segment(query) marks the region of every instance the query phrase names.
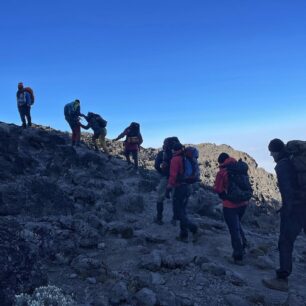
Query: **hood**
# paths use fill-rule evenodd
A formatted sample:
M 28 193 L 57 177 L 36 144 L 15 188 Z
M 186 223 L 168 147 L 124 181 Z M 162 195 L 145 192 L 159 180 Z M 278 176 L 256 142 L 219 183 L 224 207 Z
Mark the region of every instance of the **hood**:
M 237 162 L 238 161 L 234 158 L 230 157 L 226 159 L 223 163 L 219 165 L 219 168 L 223 168 L 226 167 L 226 166 Z

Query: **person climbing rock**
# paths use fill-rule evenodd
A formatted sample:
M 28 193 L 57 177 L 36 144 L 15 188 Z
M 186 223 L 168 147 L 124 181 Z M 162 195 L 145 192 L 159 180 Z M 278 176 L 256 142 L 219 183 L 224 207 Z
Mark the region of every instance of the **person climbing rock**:
M 72 146 L 77 145 L 75 146 L 79 146 L 80 142 L 81 130 L 80 116 L 84 116 L 84 115 L 80 113 L 80 102 L 77 98 L 76 100 L 65 105 L 64 110 L 64 114 L 65 118 L 69 125 L 72 131 Z
M 125 146 L 124 154 L 129 165 L 130 164 L 131 164 L 130 156 L 131 154 L 134 161 L 134 167 L 137 171 L 138 167 L 138 156 L 140 148 L 141 143 L 142 144 L 143 140 L 142 136 L 140 132 L 140 127 L 139 123 L 133 122 L 116 138 L 112 140 L 116 141 L 126 136 L 126 138 L 124 142 L 124 148 Z
M 108 156 L 108 158 L 111 158 L 111 156 L 108 149 L 106 145 L 106 139 L 105 139 L 107 132 L 106 128 L 107 122 L 106 120 L 105 120 L 99 115 L 92 112 L 88 112 L 87 116 L 83 115 L 80 115 L 85 118 L 88 124 L 86 126 L 82 125 L 80 126 L 85 129 L 87 129 L 86 130 L 90 128 L 92 129 L 94 133 L 92 137 L 92 141 L 96 150 L 98 150 L 97 140 L 98 140 L 100 145 Z

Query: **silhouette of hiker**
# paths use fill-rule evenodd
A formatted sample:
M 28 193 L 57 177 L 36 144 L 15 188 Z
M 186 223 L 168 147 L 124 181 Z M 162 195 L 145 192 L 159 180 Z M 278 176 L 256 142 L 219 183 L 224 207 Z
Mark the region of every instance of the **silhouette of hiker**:
M 18 90 L 16 94 L 17 100 L 17 105 L 20 116 L 22 123 L 22 127 L 24 128 L 28 127 L 26 126 L 31 127 L 32 124 L 31 119 L 31 106 L 34 102 L 34 98 L 32 90 L 29 88 L 24 88 L 23 83 L 21 82 L 19 83 L 18 84 Z M 27 123 L 26 125 L 26 121 L 27 119 Z
M 188 201 L 190 194 L 190 190 L 189 185 L 185 182 L 184 177 L 184 160 L 183 156 L 184 152 L 184 148 L 182 144 L 176 143 L 173 147 L 173 156 L 171 160 L 170 168 L 170 172 L 167 189 L 166 193 L 169 193 L 173 188 L 173 204 L 175 215 L 180 222 L 180 234 L 176 239 L 183 242 L 188 242 L 188 231 L 191 231 L 193 235 L 193 242 L 196 242 L 198 235 L 198 230 L 197 226 L 188 219 L 186 209 Z
M 81 125 L 79 116 L 84 116 L 84 115 L 80 113 L 80 102 L 77 98 L 76 100 L 65 105 L 64 109 L 64 113 L 66 121 L 67 121 L 72 131 L 72 146 L 77 145 L 75 146 L 79 146 L 80 142 L 81 130 Z
M 143 140 L 142 136 L 140 132 L 140 127 L 139 123 L 133 122 L 132 122 L 129 127 L 128 127 L 116 138 L 112 140 L 116 141 L 126 136 L 126 138 L 124 142 L 125 150 L 124 149 L 124 154 L 127 160 L 128 164 L 131 164 L 130 155 L 132 155 L 134 161 L 134 165 L 135 169 L 138 169 L 138 155 L 140 147 L 141 143 L 142 144 Z
M 82 125 L 81 124 L 82 128 L 87 129 L 91 128 L 94 132 L 92 139 L 95 149 L 98 150 L 97 141 L 98 140 L 105 153 L 108 155 L 108 158 L 111 158 L 111 154 L 110 156 L 106 144 L 106 139 L 105 139 L 107 132 L 106 128 L 107 122 L 107 121 L 103 119 L 100 115 L 90 112 L 88 112 L 87 116 L 83 115 L 80 115 L 85 118 L 88 123 L 86 126 Z
M 179 139 L 176 137 L 169 137 L 164 140 L 162 150 L 156 155 L 154 167 L 160 175 L 160 180 L 159 184 L 157 188 L 157 201 L 156 205 L 157 213 L 156 217 L 153 221 L 161 226 L 163 223 L 163 203 L 166 197 L 167 186 L 170 173 L 170 165 L 172 157 L 172 148 L 175 143 L 179 143 Z M 174 212 L 172 222 L 174 225 L 176 221 L 174 217 Z
M 282 200 L 282 206 L 280 212 L 280 232 L 278 244 L 279 254 L 279 268 L 276 272 L 276 277 L 271 279 L 262 279 L 265 286 L 271 289 L 283 291 L 288 291 L 288 278 L 292 271 L 292 254 L 295 240 L 303 228 L 306 232 L 306 199 L 300 195 L 305 194 L 305 189 L 301 190 L 294 162 L 292 155 L 289 154 L 285 145 L 280 139 L 274 139 L 270 141 L 268 148 L 272 157 L 276 163 L 275 169 Z M 305 156 L 304 158 L 303 164 L 305 168 Z
M 231 200 L 229 187 L 230 183 L 229 177 L 229 173 L 230 167 L 237 172 L 239 169 L 238 163 L 235 159 L 231 157 L 226 153 L 221 153 L 218 158 L 219 168 L 220 169 L 217 174 L 214 186 L 214 190 L 219 196 L 222 200 L 223 204 L 223 210 L 224 218 L 229 230 L 231 238 L 231 242 L 233 250 L 232 256 L 235 264 L 239 265 L 243 264 L 243 258 L 245 253 L 245 249 L 247 245 L 247 241 L 244 232 L 242 228 L 241 221 L 247 207 L 248 201 L 243 200 L 237 196 L 237 200 Z M 246 170 L 247 173 L 247 167 Z

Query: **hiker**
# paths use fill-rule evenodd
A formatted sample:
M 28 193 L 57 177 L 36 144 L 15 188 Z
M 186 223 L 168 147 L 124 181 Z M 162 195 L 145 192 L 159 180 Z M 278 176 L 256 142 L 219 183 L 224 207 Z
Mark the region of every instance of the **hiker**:
M 173 204 L 175 216 L 177 217 L 180 222 L 180 234 L 176 239 L 182 242 L 188 242 L 188 229 L 193 235 L 193 242 L 196 242 L 198 237 L 198 227 L 187 218 L 186 208 L 190 194 L 190 189 L 186 179 L 185 178 L 184 151 L 184 146 L 180 143 L 176 143 L 173 147 L 173 156 L 171 160 L 170 167 L 170 171 L 167 188 L 166 197 L 171 191 L 173 188 Z
M 288 278 L 292 271 L 292 254 L 295 240 L 303 228 L 306 234 L 306 209 L 305 184 L 306 146 L 306 142 L 298 141 L 292 141 L 285 145 L 281 139 L 274 139 L 270 141 L 268 148 L 272 157 L 276 163 L 275 169 L 282 201 L 282 206 L 280 210 L 280 232 L 278 244 L 279 256 L 279 268 L 276 272 L 276 277 L 271 279 L 263 279 L 264 285 L 271 289 L 283 291 L 288 291 Z M 295 147 L 294 149 L 297 153 L 297 146 L 303 146 L 303 153 L 296 158 L 290 151 L 291 144 Z
M 125 156 L 129 165 L 131 164 L 130 156 L 132 153 L 132 157 L 134 161 L 134 166 L 137 171 L 138 167 L 138 153 L 143 140 L 142 136 L 140 132 L 140 127 L 139 123 L 133 122 L 132 122 L 129 127 L 126 128 L 118 137 L 113 140 L 116 141 L 126 136 L 124 143 L 125 148 L 124 153 Z
M 84 115 L 80 113 L 80 102 L 77 98 L 76 100 L 65 105 L 64 110 L 64 112 L 65 118 L 69 125 L 72 131 L 72 146 L 76 145 L 77 146 L 81 145 L 80 144 L 81 129 L 81 125 L 79 117 L 82 116 L 84 117 Z
M 164 140 L 162 150 L 156 155 L 154 167 L 160 175 L 160 180 L 159 184 L 157 188 L 157 202 L 156 204 L 157 214 L 154 220 L 155 223 L 162 225 L 163 223 L 163 201 L 165 200 L 168 181 L 170 173 L 170 165 L 172 157 L 172 148 L 175 143 L 179 143 L 179 139 L 176 137 L 169 137 Z M 173 214 L 172 224 L 175 225 L 177 218 Z
M 16 94 L 17 100 L 17 105 L 20 116 L 22 122 L 22 126 L 23 128 L 30 127 L 32 126 L 31 117 L 31 106 L 34 102 L 34 96 L 32 90 L 29 88 L 24 88 L 23 83 L 21 82 L 19 83 L 18 84 L 18 90 Z M 26 125 L 26 121 L 27 119 L 27 123 Z
M 90 128 L 94 131 L 94 133 L 92 137 L 93 145 L 94 143 L 95 150 L 98 150 L 97 142 L 96 142 L 98 138 L 100 144 L 104 151 L 108 156 L 108 158 L 111 158 L 111 155 L 110 155 L 106 145 L 106 141 L 105 139 L 107 132 L 106 128 L 107 122 L 107 121 L 103 119 L 100 115 L 90 112 L 88 112 L 87 116 L 83 115 L 80 115 L 85 118 L 88 124 L 86 126 L 82 125 L 81 126 L 86 130 Z
M 226 153 L 222 152 L 218 158 L 219 167 L 214 186 L 214 190 L 222 200 L 223 204 L 223 212 L 224 218 L 229 230 L 231 238 L 231 242 L 233 250 L 232 257 L 235 264 L 242 265 L 246 246 L 247 248 L 247 242 L 241 223 L 241 221 L 246 210 L 248 202 L 252 195 L 252 191 L 247 172 L 249 166 L 241 160 L 237 161 Z M 238 186 L 240 181 L 242 181 L 241 185 Z

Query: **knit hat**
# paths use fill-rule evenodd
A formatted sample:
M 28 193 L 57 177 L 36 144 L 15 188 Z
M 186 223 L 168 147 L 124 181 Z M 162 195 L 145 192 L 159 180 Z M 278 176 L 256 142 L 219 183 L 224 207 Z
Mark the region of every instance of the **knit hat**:
M 218 158 L 218 163 L 220 164 L 224 163 L 225 160 L 230 157 L 228 154 L 223 152 L 223 153 L 220 154 Z
M 18 88 L 23 88 L 23 83 L 21 82 L 18 83 Z
M 183 147 L 184 146 L 180 143 L 178 142 L 173 145 L 173 149 L 174 151 L 178 151 L 182 149 Z
M 275 138 L 276 139 L 271 140 L 268 146 L 269 151 L 272 152 L 278 152 L 282 151 L 285 147 L 285 145 L 283 141 L 279 139 Z

